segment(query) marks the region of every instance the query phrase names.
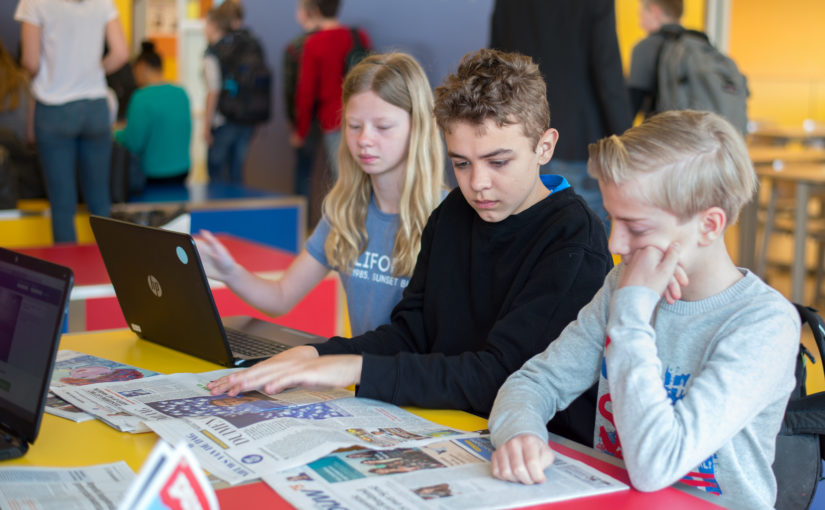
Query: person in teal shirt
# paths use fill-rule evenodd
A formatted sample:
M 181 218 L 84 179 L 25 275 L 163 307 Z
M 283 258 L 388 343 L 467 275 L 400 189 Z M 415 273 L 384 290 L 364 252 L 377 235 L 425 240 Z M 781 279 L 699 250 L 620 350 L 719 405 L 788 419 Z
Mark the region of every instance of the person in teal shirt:
M 115 131 L 115 140 L 137 158 L 132 164 L 139 164 L 140 174 L 149 182 L 185 182 L 190 166 L 191 115 L 189 98 L 183 88 L 164 81 L 161 58 L 155 50 L 153 43 L 146 41 L 142 45 L 142 51 L 134 63 L 133 70 L 138 88 L 132 96 L 127 109 L 125 128 Z M 142 183 L 135 183 L 133 167 L 131 190 L 142 189 Z

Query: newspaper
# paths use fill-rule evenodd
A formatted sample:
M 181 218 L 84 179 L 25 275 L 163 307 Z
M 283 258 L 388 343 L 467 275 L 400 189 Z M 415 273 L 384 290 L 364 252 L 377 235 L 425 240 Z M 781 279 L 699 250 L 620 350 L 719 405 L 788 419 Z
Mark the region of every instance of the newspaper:
M 96 384 L 84 386 L 52 386 L 53 392 L 73 405 L 92 415 L 116 429 L 123 432 L 138 433 L 151 432 L 143 422 L 143 417 L 133 414 L 126 410 L 127 407 L 147 402 L 187 398 L 191 397 L 209 395 L 209 391 L 205 387 L 207 383 L 217 378 L 228 374 L 237 369 L 227 369 L 201 374 L 189 374 L 157 375 L 151 378 Z M 155 417 L 161 419 L 169 417 L 159 414 Z
M 554 462 L 545 472 L 546 483 L 530 486 L 506 482 L 492 478 L 490 468 L 492 448 L 488 435 L 443 441 L 415 448 L 402 448 L 390 450 L 356 449 L 336 452 L 302 467 L 263 476 L 264 481 L 296 508 L 315 509 L 345 508 L 349 510 L 396 509 L 438 509 L 442 510 L 515 508 L 625 490 L 628 486 L 583 463 L 557 453 Z
M 127 492 L 132 481 L 136 478 L 134 473 L 123 460 L 116 463 L 79 468 L 46 468 L 16 467 L 0 468 L 0 508 L 12 510 L 85 510 L 92 508 L 103 510 L 114 510 Z
M 206 470 L 230 484 L 235 484 L 310 462 L 340 447 L 362 445 L 380 449 L 428 443 L 452 436 L 463 437 L 470 433 L 438 425 L 405 411 L 399 407 L 374 400 L 352 397 L 314 404 L 292 406 L 275 410 L 237 416 L 186 417 L 175 420 L 151 421 L 146 424 L 168 442 L 185 441 Z
M 358 445 L 381 449 L 424 444 L 448 437 L 466 436 L 470 433 L 437 425 L 393 405 L 368 399 L 355 398 L 349 390 L 316 391 L 293 389 L 273 396 L 258 392 L 247 392 L 234 397 L 223 395 L 213 396 L 206 388 L 207 383 L 236 369 L 227 369 L 207 373 L 162 375 L 142 380 L 57 389 L 59 395 L 86 411 L 107 408 L 107 415 L 98 417 L 120 430 L 135 432 L 151 430 L 171 444 L 186 442 L 206 471 L 230 484 L 235 484 L 310 462 L 340 447 Z
M 69 350 L 60 350 L 57 355 L 51 381 L 50 388 L 73 386 L 81 386 L 103 382 L 131 380 L 157 375 L 157 372 L 147 370 L 134 367 L 102 358 Z M 59 397 L 50 391 L 47 397 L 45 408 L 46 412 L 77 422 L 81 422 L 94 419 L 94 417 Z

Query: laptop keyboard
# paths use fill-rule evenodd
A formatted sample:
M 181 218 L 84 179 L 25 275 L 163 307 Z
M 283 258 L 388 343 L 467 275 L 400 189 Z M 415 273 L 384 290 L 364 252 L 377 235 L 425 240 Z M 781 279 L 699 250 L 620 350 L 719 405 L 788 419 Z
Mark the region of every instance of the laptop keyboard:
M 268 339 L 255 336 L 242 331 L 229 328 L 226 328 L 226 335 L 232 351 L 235 356 L 249 358 L 259 358 L 271 356 L 284 351 L 290 348 L 290 346 Z

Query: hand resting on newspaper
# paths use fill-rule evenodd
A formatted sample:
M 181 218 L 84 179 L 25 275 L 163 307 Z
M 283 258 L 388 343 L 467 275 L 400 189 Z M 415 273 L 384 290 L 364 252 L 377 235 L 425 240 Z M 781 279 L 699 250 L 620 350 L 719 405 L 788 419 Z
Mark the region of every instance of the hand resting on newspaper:
M 249 368 L 210 382 L 207 387 L 213 395 L 226 393 L 232 397 L 246 391 L 259 390 L 269 394 L 274 394 L 293 387 L 318 388 L 341 388 L 360 383 L 362 364 L 362 355 L 336 355 L 320 356 L 315 348 L 308 346 L 298 346 L 278 354 Z
M 502 480 L 513 482 L 518 482 L 528 485 L 546 482 L 544 470 L 554 462 L 554 455 L 547 442 L 532 434 L 520 434 L 510 439 L 495 450 L 492 456 L 492 472 L 493 476 Z

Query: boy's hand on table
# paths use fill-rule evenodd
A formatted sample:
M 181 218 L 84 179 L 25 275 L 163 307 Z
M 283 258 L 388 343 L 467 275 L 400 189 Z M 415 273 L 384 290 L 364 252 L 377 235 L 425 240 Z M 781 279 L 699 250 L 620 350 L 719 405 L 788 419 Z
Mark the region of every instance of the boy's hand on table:
M 492 456 L 492 472 L 493 476 L 502 480 L 513 482 L 518 482 L 528 485 L 546 482 L 544 470 L 554 462 L 554 455 L 548 444 L 537 436 L 530 434 L 521 434 L 512 438 L 495 450 Z
M 337 388 L 346 387 L 360 382 L 362 363 L 362 357 L 358 355 L 341 355 L 319 356 L 317 350 L 310 346 L 300 346 L 288 350 L 244 370 L 221 378 L 208 384 L 207 387 L 214 396 L 223 393 L 233 396 L 246 391 L 259 390 L 269 394 L 275 394 L 292 387 L 327 388 Z
M 681 298 L 682 294 L 681 288 L 689 284 L 689 280 L 684 270 L 679 263 L 679 243 L 672 243 L 665 252 L 654 246 L 649 246 L 636 250 L 624 270 L 618 288 L 629 286 L 644 286 L 650 288 L 666 299 L 671 305 Z

